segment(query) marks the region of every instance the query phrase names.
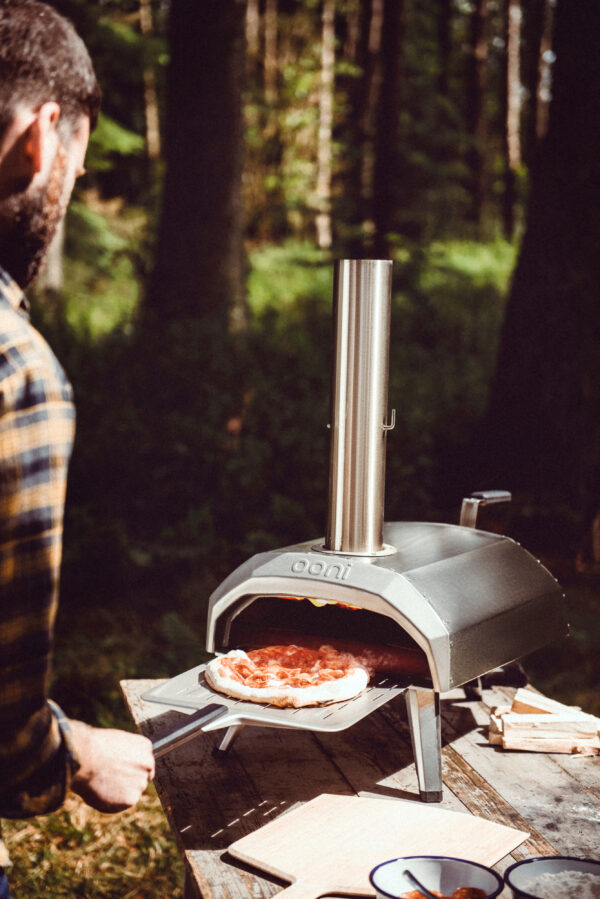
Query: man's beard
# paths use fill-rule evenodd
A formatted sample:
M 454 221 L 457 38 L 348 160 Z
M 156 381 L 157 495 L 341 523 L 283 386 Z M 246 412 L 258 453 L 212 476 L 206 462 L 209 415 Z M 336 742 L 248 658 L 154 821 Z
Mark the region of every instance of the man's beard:
M 22 289 L 26 289 L 36 278 L 44 262 L 49 247 L 66 210 L 68 199 L 64 194 L 64 185 L 67 166 L 67 153 L 59 143 L 47 184 L 36 190 L 35 194 L 26 190 L 11 196 L 0 203 L 0 263 Z

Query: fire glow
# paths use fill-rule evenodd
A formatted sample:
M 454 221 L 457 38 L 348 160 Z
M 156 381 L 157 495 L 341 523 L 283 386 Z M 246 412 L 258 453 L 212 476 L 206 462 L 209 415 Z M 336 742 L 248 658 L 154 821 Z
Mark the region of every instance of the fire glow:
M 345 609 L 359 610 L 361 608 L 357 606 L 339 602 L 327 600 L 321 600 L 314 598 L 284 595 L 279 598 L 297 601 L 307 601 L 318 608 L 330 605 L 335 605 Z

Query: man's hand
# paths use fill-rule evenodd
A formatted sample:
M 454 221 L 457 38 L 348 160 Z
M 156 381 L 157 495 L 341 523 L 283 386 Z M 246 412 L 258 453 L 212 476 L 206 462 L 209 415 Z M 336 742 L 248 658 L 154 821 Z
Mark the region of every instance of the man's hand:
M 71 789 L 81 797 L 85 803 L 102 812 L 111 813 L 121 811 L 134 805 L 139 799 L 154 775 L 154 760 L 151 741 L 143 736 L 114 729 L 92 727 L 80 721 L 69 720 L 74 747 L 81 767 L 71 781 Z

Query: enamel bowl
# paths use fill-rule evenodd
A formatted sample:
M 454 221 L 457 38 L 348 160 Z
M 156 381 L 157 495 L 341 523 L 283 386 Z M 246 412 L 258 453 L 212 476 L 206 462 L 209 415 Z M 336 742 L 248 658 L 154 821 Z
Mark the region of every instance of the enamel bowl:
M 377 899 L 397 899 L 404 894 L 418 889 L 403 873 L 407 869 L 428 889 L 438 891 L 449 897 L 458 887 L 475 887 L 485 891 L 485 899 L 498 896 L 504 887 L 503 879 L 493 870 L 482 865 L 462 859 L 442 856 L 411 856 L 387 861 L 375 867 L 370 874 L 370 881 L 376 892 Z
M 511 866 L 505 871 L 505 881 L 512 891 L 514 899 L 554 899 L 554 897 L 581 896 L 600 896 L 600 860 L 586 859 L 567 856 L 550 856 L 526 859 Z M 583 889 L 583 884 L 586 880 L 590 884 L 586 893 Z

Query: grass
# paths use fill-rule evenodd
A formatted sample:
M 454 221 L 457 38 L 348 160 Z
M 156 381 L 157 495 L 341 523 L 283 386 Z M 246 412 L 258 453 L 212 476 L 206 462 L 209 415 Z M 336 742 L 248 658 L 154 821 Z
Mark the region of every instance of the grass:
M 63 809 L 53 814 L 28 821 L 3 821 L 3 835 L 10 848 L 13 867 L 9 872 L 11 892 L 15 899 L 59 899 L 63 897 L 79 897 L 88 899 L 182 899 L 183 864 L 167 826 L 162 808 L 154 789 L 151 785 L 136 807 L 116 815 L 104 815 L 88 807 L 72 793 L 68 798 Z

